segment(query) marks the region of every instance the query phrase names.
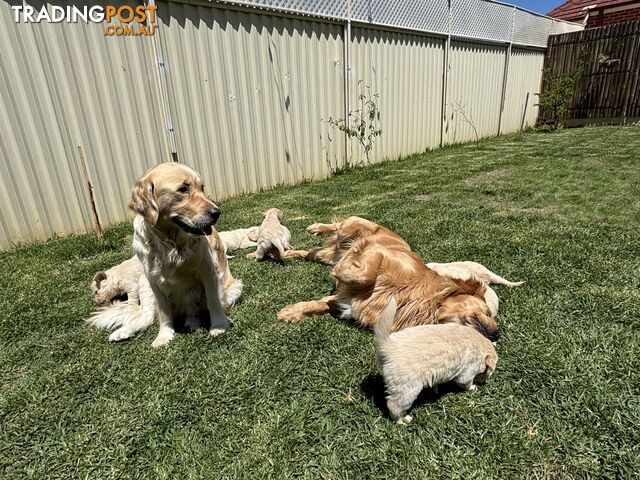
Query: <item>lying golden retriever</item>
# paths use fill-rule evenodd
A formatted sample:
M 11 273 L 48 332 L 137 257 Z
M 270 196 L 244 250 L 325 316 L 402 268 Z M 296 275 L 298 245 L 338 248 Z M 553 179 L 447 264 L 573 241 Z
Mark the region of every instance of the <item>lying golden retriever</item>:
M 398 305 L 393 324 L 393 331 L 420 324 L 455 323 L 472 326 L 492 341 L 496 341 L 498 337 L 497 325 L 484 298 L 487 288 L 485 283 L 472 276 L 465 280 L 444 277 L 427 267 L 419 256 L 410 250 L 404 241 L 384 227 L 369 229 L 369 223 L 365 223 L 365 234 L 355 240 L 343 242 L 340 230 L 336 230 L 336 241 L 324 247 L 322 260 L 336 261 L 332 273 L 336 283 L 336 294 L 315 301 L 301 302 L 284 307 L 278 314 L 280 321 L 297 322 L 308 316 L 330 313 L 353 319 L 363 326 L 371 328 L 375 326 L 385 308 L 394 297 Z
M 224 309 L 238 300 L 242 291 L 242 283 L 231 276 L 224 246 L 213 226 L 220 216 L 220 209 L 204 194 L 204 185 L 197 172 L 183 164 L 168 162 L 153 167 L 137 181 L 131 195 L 130 208 L 135 214 L 133 248 L 144 269 L 144 275 L 140 280 L 140 306 L 123 304 L 99 312 L 88 320 L 92 325 L 105 328 L 121 327 L 110 335 L 110 341 L 125 340 L 150 325 L 157 316 L 160 331 L 151 346 L 158 347 L 167 344 L 175 337 L 174 321 L 179 319 L 190 325 L 199 323 L 199 318 L 208 317 L 210 335 L 218 335 L 226 330 L 230 323 Z
M 307 231 L 314 235 L 328 235 L 324 246 L 308 250 L 292 250 L 285 252 L 285 258 L 304 259 L 334 266 L 351 247 L 356 240 L 363 238 L 369 238 L 374 240 L 379 244 L 401 250 L 411 251 L 410 246 L 401 236 L 387 228 L 361 217 L 351 216 L 344 220 L 337 220 L 329 224 L 315 223 L 308 227 Z M 497 314 L 499 303 L 496 293 L 487 285 L 491 283 L 503 284 L 510 286 L 520 286 L 523 282 L 514 283 L 502 278 L 476 262 L 455 262 L 447 264 L 428 264 L 428 266 L 444 277 L 460 280 L 467 280 L 473 277 L 486 282 L 484 297 L 485 302 L 489 306 L 492 318 Z

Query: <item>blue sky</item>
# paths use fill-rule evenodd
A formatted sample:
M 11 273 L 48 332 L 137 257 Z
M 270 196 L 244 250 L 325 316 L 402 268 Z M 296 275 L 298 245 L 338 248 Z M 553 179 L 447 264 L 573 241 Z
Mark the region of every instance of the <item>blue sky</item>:
M 501 0 L 505 3 L 514 4 L 535 12 L 545 14 L 560 4 L 564 3 L 564 0 Z

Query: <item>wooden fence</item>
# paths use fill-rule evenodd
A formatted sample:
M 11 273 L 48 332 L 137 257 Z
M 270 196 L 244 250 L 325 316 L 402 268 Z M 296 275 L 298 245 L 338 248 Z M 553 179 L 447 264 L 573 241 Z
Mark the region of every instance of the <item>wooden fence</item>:
M 640 121 L 640 22 L 631 22 L 610 26 L 551 36 L 545 58 L 545 69 L 549 69 L 552 75 L 572 74 L 582 65 L 583 71 L 576 84 L 575 91 L 562 120 L 568 126 L 605 123 L 631 123 Z M 551 114 L 547 111 L 540 111 L 540 122 L 551 120 Z

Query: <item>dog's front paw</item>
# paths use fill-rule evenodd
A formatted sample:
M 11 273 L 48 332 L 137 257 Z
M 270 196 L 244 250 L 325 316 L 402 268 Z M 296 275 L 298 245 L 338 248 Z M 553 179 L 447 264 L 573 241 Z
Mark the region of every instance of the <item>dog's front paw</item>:
M 175 332 L 173 332 L 169 333 L 159 334 L 156 338 L 152 343 L 152 347 L 154 348 L 158 348 L 162 346 L 166 345 L 171 341 L 172 341 L 175 336 Z
M 310 234 L 315 236 L 320 235 L 323 231 L 322 227 L 324 225 L 320 223 L 313 223 L 306 228 L 306 231 Z
M 126 340 L 128 340 L 132 336 L 131 332 L 127 329 L 123 327 L 121 327 L 113 332 L 109 337 L 109 341 L 112 342 L 120 342 Z
M 210 336 L 215 337 L 220 335 L 226 332 L 226 329 L 218 328 L 213 328 L 209 330 L 209 332 Z
M 277 316 L 278 320 L 283 321 L 289 323 L 295 323 L 301 321 L 304 317 L 304 315 L 296 305 L 287 305 L 278 312 Z

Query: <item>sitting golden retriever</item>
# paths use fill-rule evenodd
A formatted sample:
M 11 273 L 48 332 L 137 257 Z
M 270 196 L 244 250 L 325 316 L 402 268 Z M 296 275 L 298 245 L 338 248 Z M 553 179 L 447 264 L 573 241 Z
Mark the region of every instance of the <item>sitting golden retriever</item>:
M 197 324 L 200 318 L 207 317 L 210 321 L 210 335 L 218 335 L 226 330 L 230 323 L 224 310 L 239 299 L 243 284 L 231 276 L 224 246 L 213 226 L 220 215 L 220 209 L 204 194 L 204 185 L 198 173 L 185 165 L 169 162 L 156 165 L 138 180 L 131 194 L 130 208 L 135 214 L 133 248 L 144 269 L 140 285 L 140 305 L 120 305 L 98 312 L 89 319 L 89 323 L 97 327 L 108 328 L 121 327 L 110 335 L 111 342 L 125 340 L 147 327 L 157 318 L 160 331 L 151 346 L 157 347 L 167 344 L 175 337 L 174 322 L 179 319 L 190 325 Z
M 343 241 L 339 229 L 333 243 L 324 247 L 322 260 L 337 260 L 331 273 L 336 283 L 336 294 L 315 301 L 301 302 L 284 307 L 278 314 L 279 319 L 288 322 L 296 322 L 308 316 L 330 313 L 353 319 L 363 326 L 371 328 L 375 326 L 385 308 L 394 297 L 398 305 L 393 324 L 393 331 L 420 324 L 455 323 L 472 326 L 492 341 L 496 341 L 498 337 L 497 325 L 484 298 L 487 288 L 485 283 L 472 276 L 465 280 L 444 277 L 427 267 L 419 256 L 410 250 L 404 241 L 384 227 L 370 229 L 368 222 L 364 230 L 359 230 L 361 237 L 355 240 Z

